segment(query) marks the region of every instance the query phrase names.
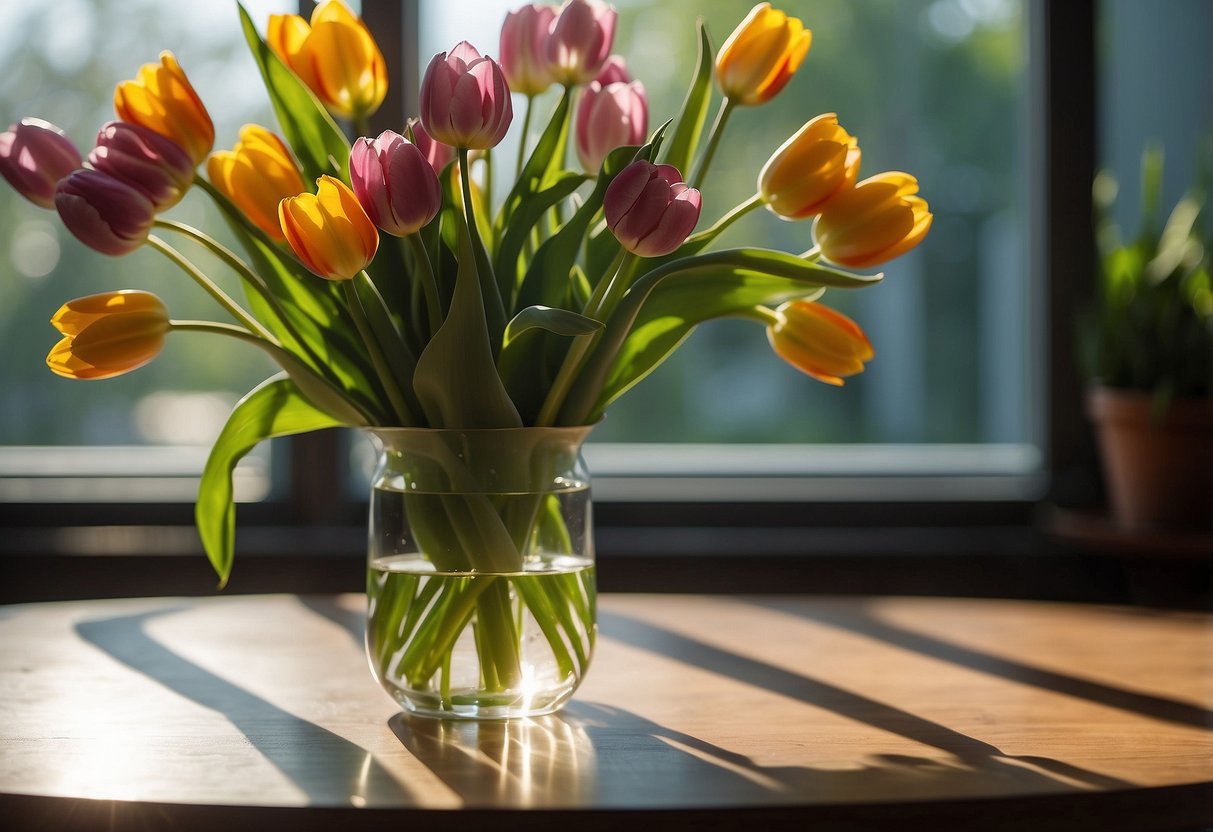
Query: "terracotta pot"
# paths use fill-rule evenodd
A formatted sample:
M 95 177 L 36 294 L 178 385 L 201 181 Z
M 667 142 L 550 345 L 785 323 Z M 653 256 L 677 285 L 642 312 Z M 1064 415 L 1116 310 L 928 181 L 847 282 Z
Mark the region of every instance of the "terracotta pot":
M 1145 392 L 1096 387 L 1087 392 L 1087 413 L 1095 424 L 1115 521 L 1123 527 L 1137 530 L 1165 528 L 1213 529 L 1213 398 L 1175 399 L 1160 419 L 1153 418 L 1151 394 Z

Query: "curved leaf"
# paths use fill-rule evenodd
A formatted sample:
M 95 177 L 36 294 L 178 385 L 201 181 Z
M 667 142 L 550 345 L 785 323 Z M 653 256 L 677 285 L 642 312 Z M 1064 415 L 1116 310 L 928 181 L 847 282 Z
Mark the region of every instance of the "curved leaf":
M 264 439 L 301 433 L 338 426 L 342 423 L 312 406 L 303 396 L 292 381 L 276 375 L 254 389 L 237 404 L 212 448 L 202 475 L 195 510 L 196 525 L 208 558 L 219 577 L 221 589 L 226 583 L 231 571 L 234 555 L 235 509 L 233 498 L 232 474 L 239 460 Z
M 705 122 L 711 97 L 713 69 L 713 51 L 711 41 L 704 20 L 700 17 L 697 21 L 698 43 L 698 56 L 696 70 L 686 96 L 675 121 L 676 126 L 662 160 L 665 164 L 671 164 L 686 175 L 697 148 Z
M 243 5 L 237 3 L 244 33 L 286 139 L 303 167 L 306 180 L 312 181 L 324 174 L 330 174 L 348 182 L 349 143 L 328 112 L 312 93 L 278 57 L 261 37 Z
M 604 326 L 601 322 L 568 310 L 543 306 L 530 306 L 520 311 L 510 322 L 505 331 L 503 352 L 508 348 L 511 341 L 524 331 L 538 328 L 561 336 L 579 336 L 592 334 L 601 330 Z

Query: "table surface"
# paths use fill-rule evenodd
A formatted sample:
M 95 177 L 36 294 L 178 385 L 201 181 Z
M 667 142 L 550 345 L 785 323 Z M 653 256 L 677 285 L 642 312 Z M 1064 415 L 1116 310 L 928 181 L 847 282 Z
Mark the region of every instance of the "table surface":
M 1036 828 L 1074 828 L 1074 817 L 1099 821 L 1099 828 L 1176 828 L 1213 824 L 1213 615 L 1014 601 L 945 599 L 606 595 L 600 601 L 600 639 L 590 673 L 571 704 L 559 715 L 509 722 L 445 722 L 405 717 L 373 681 L 362 653 L 363 596 L 276 595 L 65 602 L 0 607 L 0 816 L 65 828 L 91 811 L 135 815 L 142 809 L 182 825 L 294 812 L 295 821 L 342 816 L 342 829 L 365 818 L 417 813 L 433 820 L 489 814 L 520 817 L 514 809 L 576 810 L 583 818 L 663 816 L 666 829 L 744 813 L 778 826 L 780 820 L 962 822 L 982 818 L 983 829 L 1032 818 Z M 525 813 L 528 827 L 568 812 Z

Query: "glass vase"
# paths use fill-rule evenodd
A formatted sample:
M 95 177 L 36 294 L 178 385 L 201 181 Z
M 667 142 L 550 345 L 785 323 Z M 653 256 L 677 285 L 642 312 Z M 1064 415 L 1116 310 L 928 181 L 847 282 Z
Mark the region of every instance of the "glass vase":
M 579 451 L 591 427 L 458 430 L 400 428 L 370 430 L 379 452 L 370 495 L 368 562 L 368 613 L 366 647 L 372 671 L 385 690 L 408 712 L 432 717 L 486 719 L 531 716 L 553 712 L 571 697 L 589 666 L 596 634 L 596 597 L 590 481 Z

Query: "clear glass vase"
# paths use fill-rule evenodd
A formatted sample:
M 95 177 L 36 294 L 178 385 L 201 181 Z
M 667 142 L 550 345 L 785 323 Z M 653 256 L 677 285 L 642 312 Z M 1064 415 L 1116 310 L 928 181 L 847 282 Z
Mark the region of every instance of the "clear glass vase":
M 385 690 L 410 713 L 435 717 L 485 719 L 530 716 L 553 712 L 571 697 L 587 669 L 596 637 L 596 598 L 590 482 L 580 452 L 590 427 L 462 430 L 416 429 L 377 429 L 370 431 L 378 449 L 378 464 L 372 480 L 369 521 L 367 650 L 372 671 Z

